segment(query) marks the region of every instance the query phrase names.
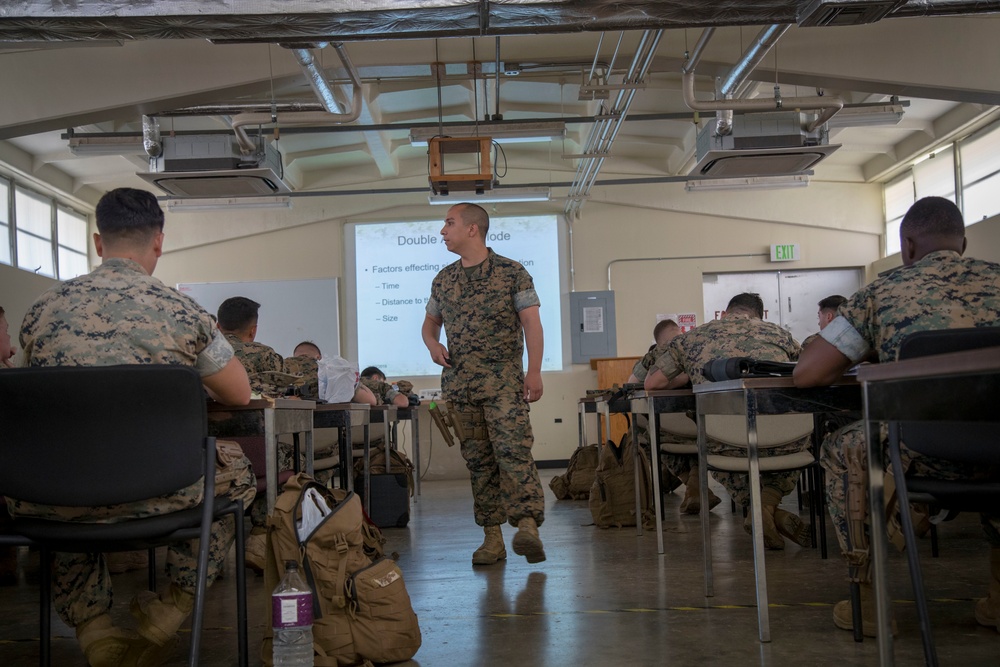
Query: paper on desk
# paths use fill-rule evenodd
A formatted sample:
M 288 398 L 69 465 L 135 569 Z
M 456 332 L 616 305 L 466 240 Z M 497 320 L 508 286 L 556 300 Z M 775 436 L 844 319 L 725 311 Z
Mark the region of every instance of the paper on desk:
M 322 495 L 316 489 L 308 488 L 303 495 L 301 519 L 296 522 L 297 535 L 300 543 L 304 541 L 326 517 L 331 513 L 331 509 Z

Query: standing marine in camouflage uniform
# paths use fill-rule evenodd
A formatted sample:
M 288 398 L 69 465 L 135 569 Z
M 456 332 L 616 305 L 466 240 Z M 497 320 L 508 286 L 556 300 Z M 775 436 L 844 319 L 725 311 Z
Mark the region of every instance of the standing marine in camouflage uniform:
M 484 527 L 485 541 L 473 554 L 473 564 L 491 564 L 507 557 L 500 526 L 507 521 L 519 528 L 511 545 L 516 554 L 525 556 L 530 564 L 546 559 L 537 528 L 545 518 L 543 492 L 531 451 L 533 440 L 527 405 L 542 396 L 541 370 L 543 338 L 538 299 L 531 276 L 520 264 L 496 254 L 485 245 L 490 216 L 479 206 L 461 203 L 449 209 L 441 232 L 446 248 L 462 258 L 441 270 L 433 281 L 421 334 L 434 362 L 444 367 L 442 374 L 442 393 L 455 406 L 465 435 L 460 447 L 471 474 L 476 523 Z M 528 373 L 522 374 L 522 330 L 528 353 Z M 450 350 L 439 342 L 442 325 L 446 330 Z
M 103 259 L 102 265 L 89 274 L 62 283 L 45 292 L 26 314 L 20 336 L 27 366 L 95 366 L 125 364 L 171 364 L 197 368 L 208 391 L 217 400 L 231 404 L 246 404 L 251 396 L 247 376 L 210 315 L 191 300 L 151 276 L 162 250 L 164 216 L 154 196 L 147 192 L 123 188 L 106 193 L 97 205 L 96 251 Z M 111 615 L 112 591 L 110 578 L 103 555 L 55 553 L 53 595 L 57 613 L 75 632 L 90 665 L 154 665 L 168 658 L 176 639 L 176 632 L 192 610 L 196 580 L 197 540 L 169 547 L 166 567 L 172 583 L 160 596 L 149 592 L 139 593 L 131 604 L 131 613 L 139 620 L 138 633 L 113 626 Z M 201 502 L 201 481 L 176 493 L 122 505 L 87 508 L 45 506 L 7 498 L 11 514 L 72 521 L 111 522 L 186 509 Z M 207 578 L 210 584 L 217 576 L 236 534 L 230 518 L 213 523 Z M 253 499 L 255 481 L 245 457 L 238 456 L 239 473 L 226 494 L 232 498 Z
M 1000 264 L 961 257 L 966 248 L 965 229 L 961 212 L 952 202 L 935 196 L 918 200 L 904 216 L 900 229 L 902 268 L 862 288 L 839 310 L 839 314 L 804 352 L 794 372 L 795 385 L 804 387 L 830 384 L 874 350 L 880 362 L 896 361 L 903 338 L 919 331 L 1000 325 Z M 867 508 L 867 456 L 863 422 L 857 422 L 834 433 L 824 441 L 821 463 L 827 471 L 826 483 L 829 509 L 842 550 L 851 567 L 851 577 L 861 582 L 863 633 L 873 637 L 876 627 L 865 526 L 868 514 L 862 509 L 855 518 L 848 508 Z M 975 613 L 978 623 L 1000 630 L 1000 517 L 983 515 L 983 526 L 991 548 L 991 578 L 988 598 L 977 603 Z M 905 468 L 918 475 L 946 479 L 967 479 L 983 476 L 971 466 L 925 457 L 906 449 L 905 442 L 901 448 Z M 834 624 L 844 629 L 853 630 L 849 601 L 842 601 L 834 607 Z
M 720 320 L 713 320 L 674 339 L 646 378 L 646 389 L 674 388 L 685 385 L 688 380 L 694 385 L 706 382 L 703 371 L 705 365 L 716 358 L 749 357 L 759 360 L 788 362 L 796 360 L 801 348 L 787 331 L 775 324 L 763 321 L 763 303 L 758 295 L 745 293 L 732 297 Z M 795 488 L 799 471 L 761 473 L 761 497 L 765 546 L 770 549 L 784 549 L 784 537 L 804 546 L 810 545 L 809 527 L 798 516 L 779 508 L 780 500 Z M 747 474 L 715 471 L 713 475 L 727 490 L 733 500 L 747 511 L 750 497 Z M 807 436 L 796 442 L 761 450 L 760 457 L 795 453 L 809 447 L 811 437 Z M 708 446 L 713 453 L 731 456 L 746 457 L 745 451 L 709 439 Z M 690 456 L 678 464 L 690 466 L 687 476 L 689 494 L 694 480 L 698 479 L 697 456 Z M 751 531 L 750 514 L 746 514 L 745 530 Z M 686 471 L 679 467 L 674 473 L 679 476 Z M 696 480 L 694 493 L 698 492 Z

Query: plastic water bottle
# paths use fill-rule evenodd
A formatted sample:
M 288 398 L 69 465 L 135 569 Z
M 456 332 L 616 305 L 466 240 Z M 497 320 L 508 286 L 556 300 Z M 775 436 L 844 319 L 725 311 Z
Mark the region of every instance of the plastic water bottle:
M 274 667 L 313 667 L 314 661 L 312 626 L 312 594 L 299 575 L 297 563 L 293 561 L 285 561 L 285 575 L 272 594 L 273 661 Z

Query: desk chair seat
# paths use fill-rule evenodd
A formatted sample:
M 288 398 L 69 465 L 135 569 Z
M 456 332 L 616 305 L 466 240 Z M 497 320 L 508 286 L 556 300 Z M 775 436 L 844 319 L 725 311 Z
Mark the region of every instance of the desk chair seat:
M 890 422 L 888 450 L 892 471 L 895 479 L 908 564 L 919 618 L 926 665 L 937 665 L 938 661 L 931 631 L 929 611 L 925 594 L 917 549 L 917 538 L 910 512 L 906 510 L 911 502 L 924 502 L 945 510 L 974 511 L 1000 515 L 1000 481 L 967 478 L 951 480 L 927 477 L 906 476 L 903 466 L 901 446 L 925 456 L 966 465 L 969 469 L 983 470 L 1000 465 L 1000 447 L 997 440 L 997 423 L 935 421 L 931 422 Z M 900 347 L 899 360 L 989 347 L 1000 346 L 1000 327 L 972 328 L 917 332 L 906 337 Z
M 816 446 L 785 454 L 769 456 L 764 454 L 767 450 L 795 443 L 814 433 L 814 417 L 810 414 L 789 414 L 784 415 L 757 415 L 757 440 L 759 469 L 761 473 L 803 470 L 811 475 L 810 492 L 810 527 L 813 547 L 820 546 L 822 558 L 827 558 L 825 535 L 825 498 L 821 481 Z M 749 445 L 746 418 L 741 415 L 707 415 L 705 422 L 706 434 L 709 439 L 734 448 L 748 451 Z M 709 470 L 734 473 L 749 474 L 749 456 L 731 456 L 709 453 L 705 460 Z M 818 541 L 816 527 L 817 519 L 820 525 Z
M 195 369 L 178 366 L 135 365 L 131 366 L 14 369 L 0 373 L 0 421 L 4 426 L 4 445 L 0 450 L 0 488 L 4 495 L 30 503 L 60 507 L 98 507 L 136 502 L 167 495 L 201 482 L 205 501 L 188 510 L 134 519 L 122 517 L 115 523 L 89 523 L 14 517 L 10 531 L 38 546 L 41 553 L 40 664 L 48 665 L 50 658 L 51 557 L 53 552 L 101 552 L 134 550 L 194 539 L 200 539 L 189 665 L 198 665 L 203 619 L 212 521 L 232 515 L 236 528 L 239 665 L 247 665 L 246 602 L 244 571 L 243 502 L 215 497 L 215 438 L 207 436 L 205 401 L 200 379 Z M 59 419 L 52 419 L 52 400 L 61 399 Z

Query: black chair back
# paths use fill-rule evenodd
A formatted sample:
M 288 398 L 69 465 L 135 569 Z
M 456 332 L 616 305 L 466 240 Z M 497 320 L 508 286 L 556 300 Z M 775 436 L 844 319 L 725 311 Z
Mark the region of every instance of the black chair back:
M 200 378 L 193 368 L 167 365 L 129 365 L 125 366 L 28 368 L 0 371 L 0 494 L 26 501 L 59 506 L 92 506 L 125 503 L 152 498 L 181 489 L 198 481 L 205 471 L 206 404 Z
M 907 448 L 925 455 L 969 463 L 980 463 L 990 465 L 1000 465 L 1000 439 L 995 424 L 968 422 L 902 422 L 900 438 Z M 1000 326 L 994 326 L 917 332 L 909 335 L 900 343 L 899 360 L 996 346 L 1000 346 Z

